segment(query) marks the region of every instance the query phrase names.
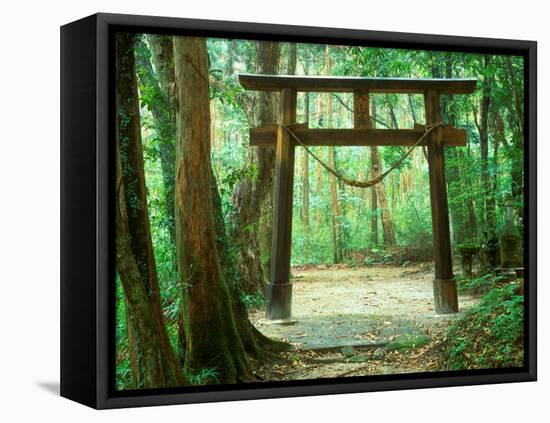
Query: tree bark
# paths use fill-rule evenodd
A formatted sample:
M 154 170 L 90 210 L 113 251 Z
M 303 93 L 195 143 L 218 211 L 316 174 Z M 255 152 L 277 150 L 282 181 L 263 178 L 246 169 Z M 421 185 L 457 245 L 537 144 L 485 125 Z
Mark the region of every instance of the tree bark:
M 524 186 L 523 177 L 523 160 L 524 138 L 524 125 L 523 102 L 523 98 L 520 87 L 521 83 L 516 76 L 513 66 L 512 60 L 510 56 L 506 56 L 505 61 L 511 88 L 513 91 L 513 106 L 512 108 L 515 113 L 510 113 L 511 123 L 510 127 L 513 128 L 514 135 L 512 144 L 514 148 L 512 159 L 512 184 L 511 189 L 513 197 L 517 199 L 523 196 L 523 190 Z M 523 217 L 523 208 L 519 208 L 519 215 Z
M 161 131 L 160 153 L 165 191 L 166 206 L 169 224 L 170 236 L 173 243 L 175 256 L 176 237 L 175 232 L 175 159 L 176 124 L 174 91 L 175 87 L 174 52 L 172 36 L 149 34 L 147 38 L 151 52 L 151 58 L 160 90 L 159 101 L 163 108 L 164 124 Z M 185 341 L 181 305 L 178 314 L 178 356 L 180 363 L 184 363 Z
M 489 112 L 491 100 L 491 91 L 492 77 L 488 75 L 488 68 L 491 64 L 491 57 L 486 54 L 483 58 L 484 79 L 482 83 L 482 93 L 479 120 L 477 124 L 480 140 L 481 168 L 481 175 L 483 187 L 485 203 L 485 218 L 487 231 L 490 237 L 496 233 L 496 215 L 494 193 L 492 190 L 491 176 L 489 172 L 489 133 L 488 129 L 489 119 Z
M 288 44 L 288 53 L 287 70 L 287 74 L 289 75 L 293 75 L 296 73 L 297 53 L 297 47 L 296 43 L 292 42 Z
M 393 228 L 393 225 L 389 211 L 384 185 L 383 181 L 375 185 L 376 196 L 380 206 L 381 214 L 383 241 L 386 246 L 395 246 L 395 240 Z M 378 177 L 381 172 L 381 161 L 379 156 L 377 147 L 371 147 L 371 161 L 374 163 L 372 169 L 373 170 L 372 177 Z
M 395 246 L 395 239 L 391 217 L 388 206 L 386 195 L 384 182 L 382 181 L 374 185 L 376 193 L 376 198 L 380 206 L 381 213 L 382 229 L 384 244 L 387 246 Z M 377 177 L 381 174 L 382 170 L 381 160 L 378 153 L 378 147 L 371 147 L 371 174 L 373 178 Z M 373 109 L 373 116 L 376 115 L 374 107 Z
M 305 232 L 309 234 L 310 228 L 310 219 L 309 206 L 310 202 L 309 197 L 310 193 L 309 170 L 309 155 L 305 149 L 302 149 L 303 157 L 303 165 L 302 163 L 303 170 L 302 189 L 303 193 L 302 202 L 302 220 L 304 227 Z M 308 122 L 309 120 L 309 94 L 307 91 L 305 94 L 305 109 L 304 107 L 305 121 Z
M 333 255 L 333 264 L 342 263 L 342 254 L 340 234 L 340 207 L 339 203 L 337 181 L 335 176 L 331 172 L 330 177 L 331 207 L 331 219 L 332 233 Z M 327 128 L 333 128 L 333 97 L 331 93 L 326 94 L 327 102 Z M 325 55 L 324 62 L 326 75 L 330 75 L 332 67 L 332 65 L 329 53 L 329 46 L 327 45 L 325 49 Z M 335 169 L 336 165 L 335 152 L 335 147 L 329 147 L 329 163 L 331 168 Z
M 301 215 L 305 233 L 309 233 L 310 229 L 310 219 L 309 206 L 310 202 L 309 195 L 310 197 L 309 164 L 309 154 L 302 148 L 303 158 L 302 166 L 303 170 L 302 189 L 303 194 L 302 199 L 302 206 Z M 304 121 L 309 124 L 310 112 L 310 92 L 304 92 Z M 309 72 L 309 67 L 306 63 L 304 66 L 304 72 L 307 76 Z
M 378 203 L 376 186 L 372 186 L 370 189 L 370 198 L 371 220 L 370 224 L 371 226 L 371 243 L 373 247 L 377 247 L 379 243 L 378 222 Z M 378 170 L 377 151 L 376 147 L 370 147 L 370 175 L 372 179 L 377 174 Z M 374 119 L 371 119 L 373 128 L 376 128 L 376 119 L 377 111 L 375 99 L 372 97 L 372 111 L 371 115 Z
M 135 34 L 122 33 L 117 36 L 116 55 L 117 76 L 116 89 L 117 118 L 116 123 L 116 232 L 116 266 L 124 290 L 132 326 L 135 330 L 136 345 L 142 359 L 144 380 L 143 387 L 165 387 L 182 385 L 184 380 L 175 355 L 169 341 L 160 302 L 160 291 L 157 278 L 155 259 L 153 250 L 147 204 L 145 178 L 142 153 L 140 120 L 134 52 Z
M 134 330 L 132 325 L 128 307 L 125 305 L 125 313 L 127 332 L 128 347 L 129 359 L 131 374 L 132 388 L 139 388 L 140 374 L 139 358 L 138 358 L 136 350 L 136 344 L 135 339 Z M 125 300 L 125 304 L 127 304 L 127 300 Z
M 339 203 L 337 181 L 335 176 L 331 172 L 330 177 L 331 203 L 331 208 L 332 214 L 331 218 L 332 228 L 333 254 L 333 264 L 342 263 L 342 255 L 340 233 L 340 207 Z M 328 128 L 332 128 L 333 123 L 332 97 L 329 93 L 327 102 L 328 122 Z M 330 167 L 335 169 L 336 164 L 335 153 L 335 149 L 332 145 L 329 149 L 329 159 Z M 329 70 L 331 66 L 327 65 L 327 70 Z
M 252 294 L 265 291 L 264 272 L 262 266 L 262 255 L 258 238 L 258 226 L 262 207 L 267 196 L 272 191 L 275 151 L 273 147 L 249 147 L 246 167 L 254 170 L 255 177 L 246 176 L 236 185 L 232 196 L 233 212 L 231 219 L 233 223 L 229 233 L 237 256 L 237 269 L 243 277 L 243 284 L 242 289 L 247 293 Z M 272 93 L 260 92 L 247 108 L 250 112 L 248 117 L 251 128 L 276 123 L 276 104 L 277 96 Z M 276 74 L 278 70 L 280 47 L 278 43 L 272 42 L 258 42 L 257 49 L 257 60 L 256 73 Z
M 342 254 L 340 234 L 340 210 L 337 187 L 337 182 L 335 176 L 331 174 L 330 186 L 331 190 L 332 231 L 333 251 L 333 264 L 342 263 Z M 334 169 L 335 167 L 335 147 L 329 147 L 330 166 Z M 329 122 L 331 120 L 329 116 Z
M 253 380 L 250 364 L 233 315 L 231 295 L 220 264 L 214 220 L 212 190 L 212 174 L 210 154 L 210 129 L 208 62 L 205 38 L 177 37 L 174 41 L 176 87 L 176 114 L 177 130 L 176 153 L 176 218 L 177 253 L 181 276 L 182 298 L 187 346 L 185 357 L 185 367 L 188 372 L 193 373 L 209 368 L 217 372 L 217 378 L 222 384 Z
M 316 193 L 317 197 L 321 197 L 323 192 L 323 168 L 321 164 L 317 162 L 316 173 Z M 317 123 L 318 127 L 322 128 L 324 124 L 323 122 L 324 112 L 324 105 L 322 100 L 323 96 L 319 93 L 317 93 L 317 117 L 318 115 Z M 316 153 L 322 162 L 323 158 L 324 152 L 325 151 L 323 147 L 318 147 Z M 318 208 L 317 217 L 317 225 L 319 226 L 322 218 L 320 210 Z
M 175 138 L 176 134 L 175 121 L 175 110 L 173 98 L 173 86 L 174 82 L 173 65 L 173 48 L 171 36 L 149 35 L 148 39 L 150 50 L 144 41 L 140 42 L 136 56 L 137 64 L 139 65 L 138 76 L 142 85 L 152 91 L 151 111 L 155 121 L 158 138 L 160 158 L 164 190 L 164 203 L 167 219 L 166 224 L 172 244 L 175 245 L 174 193 Z
M 466 243 L 473 243 L 472 230 L 466 222 L 466 213 L 468 209 L 467 198 L 456 201 L 449 201 L 450 222 L 452 229 L 451 233 L 454 245 L 458 245 Z M 448 182 L 449 198 L 462 197 L 460 194 L 468 191 L 463 188 L 463 178 L 460 167 L 460 149 L 450 148 L 444 151 L 447 157 L 446 166 L 447 178 Z M 450 124 L 456 126 L 456 108 L 453 100 L 453 96 L 442 96 L 440 100 L 442 121 Z M 449 54 L 445 54 L 444 61 L 445 78 L 449 79 L 453 77 L 453 57 Z M 433 78 L 441 78 L 439 71 L 432 75 Z
M 214 222 L 216 234 L 216 242 L 220 258 L 221 267 L 227 284 L 230 290 L 234 315 L 237 328 L 247 354 L 255 359 L 268 360 L 275 358 L 274 353 L 289 350 L 289 344 L 273 340 L 266 337 L 254 327 L 248 318 L 248 313 L 241 296 L 241 288 L 242 284 L 241 277 L 238 272 L 235 259 L 228 238 L 223 217 L 221 198 L 218 189 L 216 179 L 212 172 L 211 186 Z

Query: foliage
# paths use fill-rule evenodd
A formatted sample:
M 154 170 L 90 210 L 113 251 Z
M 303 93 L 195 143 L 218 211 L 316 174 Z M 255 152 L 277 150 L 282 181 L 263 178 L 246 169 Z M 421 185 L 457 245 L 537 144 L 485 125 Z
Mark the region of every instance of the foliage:
M 509 367 L 523 367 L 524 335 L 524 300 L 522 295 L 518 294 L 518 282 L 500 287 L 494 288 L 484 296 L 478 304 L 470 309 L 450 326 L 446 334 L 446 348 L 445 353 L 447 370 Z
M 259 309 L 264 307 L 265 305 L 265 298 L 263 294 L 259 292 L 258 292 L 254 294 L 247 294 L 243 293 L 242 292 L 241 297 L 247 309 Z
M 127 331 L 126 308 L 124 299 L 124 295 L 121 282 L 117 273 L 115 282 L 116 308 L 116 326 L 115 333 L 117 349 L 116 350 L 116 359 L 117 363 L 116 370 L 116 385 L 117 389 L 132 389 L 132 378 L 130 364 Z
M 214 369 L 210 368 L 203 368 L 198 372 L 194 374 L 188 374 L 187 379 L 191 385 L 204 385 L 219 384 L 219 380 L 218 378 L 219 372 Z

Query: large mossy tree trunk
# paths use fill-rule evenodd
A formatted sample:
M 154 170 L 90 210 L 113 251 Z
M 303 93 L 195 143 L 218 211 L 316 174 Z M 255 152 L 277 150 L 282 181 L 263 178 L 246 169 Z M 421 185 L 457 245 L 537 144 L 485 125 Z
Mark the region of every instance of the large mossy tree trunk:
M 230 236 L 237 255 L 237 268 L 242 277 L 243 284 L 242 288 L 245 293 L 252 294 L 265 291 L 265 280 L 262 265 L 262 254 L 258 237 L 259 233 L 258 227 L 265 200 L 272 193 L 275 151 L 273 147 L 249 147 L 247 158 L 246 168 L 250 170 L 239 182 L 235 187 L 232 198 L 233 210 L 231 221 Z M 266 92 L 258 92 L 251 98 L 245 99 L 249 123 L 250 127 L 259 127 L 268 125 L 276 122 L 277 94 Z M 257 47 L 256 74 L 277 74 L 280 55 L 280 47 L 278 42 L 258 42 Z
M 221 384 L 253 380 L 253 376 L 233 311 L 232 295 L 221 266 L 214 217 L 213 197 L 211 187 L 213 183 L 210 154 L 210 126 L 208 61 L 205 38 L 176 37 L 174 41 L 176 114 L 177 130 L 176 155 L 176 229 L 178 262 L 181 275 L 183 314 L 186 339 L 185 369 L 192 374 L 204 369 L 214 369 Z
M 238 272 L 235 258 L 231 248 L 223 217 L 222 208 L 222 203 L 214 173 L 212 171 L 211 180 L 211 188 L 213 208 L 213 216 L 216 235 L 216 243 L 218 250 L 222 270 L 227 284 L 230 290 L 234 316 L 237 328 L 247 354 L 251 357 L 262 360 L 270 360 L 278 358 L 273 354 L 284 351 L 289 350 L 289 344 L 268 338 L 255 328 L 248 318 L 248 312 L 241 296 L 242 277 Z
M 143 378 L 142 387 L 149 388 L 176 386 L 184 384 L 184 378 L 169 340 L 161 307 L 160 295 L 148 213 L 141 135 L 140 114 L 134 53 L 135 35 L 124 33 L 117 35 L 116 50 L 116 70 L 117 74 L 116 95 L 117 116 L 116 125 L 116 266 L 125 294 L 131 329 L 135 333 L 136 344 L 143 368 Z

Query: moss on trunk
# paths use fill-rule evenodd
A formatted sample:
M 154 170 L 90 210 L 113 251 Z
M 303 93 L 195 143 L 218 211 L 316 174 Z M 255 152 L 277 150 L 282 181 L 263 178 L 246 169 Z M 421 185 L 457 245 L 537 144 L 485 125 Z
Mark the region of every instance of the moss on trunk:
M 141 133 L 134 51 L 135 35 L 122 33 L 117 36 L 117 66 L 116 185 L 117 200 L 116 205 L 116 264 L 123 288 L 131 320 L 129 323 L 135 331 L 137 348 L 142 359 L 144 379 L 143 386 L 150 388 L 182 385 L 184 381 L 183 375 L 169 341 L 160 303 L 160 291 L 157 278 L 148 211 L 141 139 Z
M 186 345 L 185 368 L 189 373 L 196 373 L 203 369 L 214 369 L 220 383 L 232 383 L 253 380 L 253 374 L 233 314 L 232 298 L 221 267 L 214 224 L 211 186 L 210 133 L 209 87 L 206 42 L 203 38 L 181 37 L 174 40 L 176 83 L 177 137 L 176 148 L 176 227 L 178 263 L 181 275 L 183 314 L 185 325 Z

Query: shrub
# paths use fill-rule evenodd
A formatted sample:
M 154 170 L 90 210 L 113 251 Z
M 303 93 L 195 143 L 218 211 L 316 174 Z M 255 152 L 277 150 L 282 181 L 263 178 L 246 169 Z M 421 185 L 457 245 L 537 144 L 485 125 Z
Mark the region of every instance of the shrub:
M 445 367 L 449 370 L 508 367 L 523 367 L 524 333 L 524 305 L 523 296 L 518 294 L 519 284 L 510 284 L 503 287 L 494 288 L 481 299 L 478 305 L 474 306 L 452 324 L 446 332 Z

